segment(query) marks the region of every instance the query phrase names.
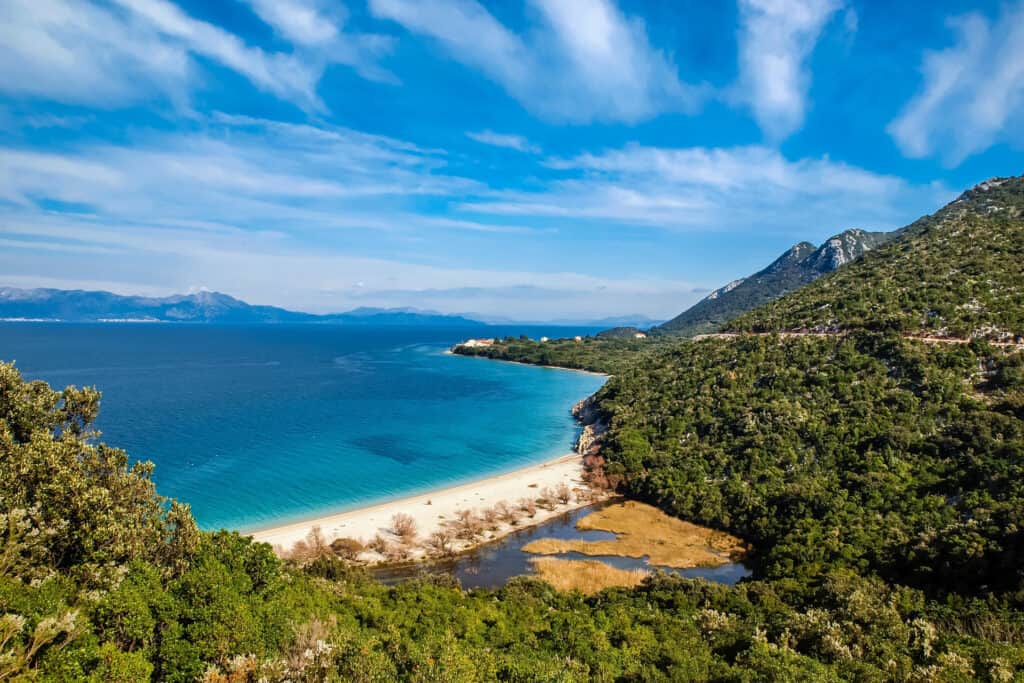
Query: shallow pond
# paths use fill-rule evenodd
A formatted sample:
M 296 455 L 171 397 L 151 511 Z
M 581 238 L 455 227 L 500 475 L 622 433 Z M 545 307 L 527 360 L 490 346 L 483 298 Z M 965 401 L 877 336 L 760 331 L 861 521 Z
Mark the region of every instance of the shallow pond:
M 598 508 L 591 506 L 565 514 L 534 527 L 518 531 L 446 562 L 424 565 L 379 568 L 372 570 L 374 577 L 386 584 L 393 584 L 425 572 L 453 574 L 464 588 L 498 588 L 515 576 L 534 573 L 530 559 L 543 556 L 525 552 L 521 549 L 534 540 L 545 538 L 592 541 L 613 540 L 616 535 L 610 532 L 576 529 L 576 522 Z M 547 556 L 565 559 L 599 560 L 620 569 L 658 569 L 690 578 L 702 578 L 719 583 L 732 585 L 751 574 L 742 563 L 728 563 L 717 567 L 680 569 L 650 566 L 645 559 L 605 555 L 593 556 L 572 552 Z

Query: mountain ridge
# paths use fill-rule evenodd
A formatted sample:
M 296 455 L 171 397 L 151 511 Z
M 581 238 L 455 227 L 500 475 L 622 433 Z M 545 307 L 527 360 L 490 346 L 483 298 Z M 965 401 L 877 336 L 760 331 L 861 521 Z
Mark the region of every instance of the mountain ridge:
M 460 316 L 406 308 L 390 309 L 364 307 L 341 313 L 329 314 L 315 314 L 295 311 L 273 306 L 251 304 L 221 292 L 204 290 L 187 294 L 174 294 L 163 297 L 120 295 L 100 290 L 66 290 L 50 288 L 23 289 L 11 287 L 0 287 L 0 320 L 32 320 L 62 322 L 153 322 L 256 324 L 304 323 L 315 324 L 440 325 L 463 326 L 479 326 L 487 323 Z
M 691 307 L 666 323 L 652 328 L 651 333 L 690 336 L 713 332 L 737 316 L 771 301 L 851 262 L 895 237 L 895 232 L 871 232 L 853 227 L 827 239 L 818 247 L 807 241 L 796 243 L 766 267 L 750 276 L 735 280 L 713 291 Z
M 1024 204 L 1024 175 L 989 179 L 972 187 L 947 205 L 898 231 L 894 239 L 865 255 L 862 259 L 732 320 L 722 329 L 743 332 L 782 332 L 793 331 L 836 332 L 860 329 L 937 337 L 983 338 L 995 341 L 1016 338 L 1024 333 Z

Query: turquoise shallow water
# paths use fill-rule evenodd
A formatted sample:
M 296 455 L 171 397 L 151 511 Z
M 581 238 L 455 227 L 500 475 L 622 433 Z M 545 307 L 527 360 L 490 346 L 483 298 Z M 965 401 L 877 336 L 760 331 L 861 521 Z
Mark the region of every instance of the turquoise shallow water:
M 597 390 L 604 381 L 600 376 L 445 355 L 443 349 L 468 336 L 515 334 L 566 336 L 592 330 L 533 328 L 502 329 L 354 328 L 318 326 L 259 326 L 0 324 L 0 360 L 15 360 L 24 376 L 57 385 L 96 385 L 104 394 L 99 424 L 106 442 L 126 449 L 132 457 L 156 462 L 155 480 L 160 493 L 189 502 L 202 528 L 253 529 L 416 493 L 529 465 L 570 451 L 576 432 L 570 405 Z

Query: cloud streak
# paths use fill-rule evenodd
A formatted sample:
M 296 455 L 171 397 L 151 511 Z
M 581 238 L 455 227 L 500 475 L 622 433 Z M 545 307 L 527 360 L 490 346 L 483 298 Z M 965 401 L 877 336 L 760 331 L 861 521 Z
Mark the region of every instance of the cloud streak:
M 624 15 L 610 0 L 530 0 L 540 20 L 523 38 L 505 26 L 475 0 L 370 0 L 369 6 L 377 17 L 397 22 L 411 32 L 432 38 L 457 60 L 483 72 L 531 112 L 549 120 L 580 123 L 595 121 L 639 122 L 666 111 L 694 111 L 705 95 L 703 88 L 683 83 L 670 56 L 652 47 L 641 20 Z
M 295 52 L 266 51 L 213 24 L 193 18 L 168 0 L 113 0 L 110 5 L 87 0 L 10 0 L 0 5 L 0 20 L 5 28 L 0 34 L 0 91 L 102 108 L 116 108 L 163 96 L 184 107 L 204 60 L 237 72 L 259 89 L 311 111 L 324 110 L 316 88 L 327 64 L 346 63 L 368 78 L 387 80 L 395 78 L 374 63 L 391 48 L 391 40 L 385 37 L 342 33 L 327 15 L 317 14 L 301 0 L 286 0 L 282 3 L 252 0 L 257 13 L 298 47 Z
M 490 130 L 482 130 L 484 131 L 470 132 L 466 133 L 467 137 L 482 144 L 509 149 L 526 153 L 538 153 L 541 151 L 539 147 L 530 143 L 525 137 L 517 135 L 496 133 Z
M 811 76 L 806 63 L 814 48 L 824 27 L 842 4 L 839 0 L 740 0 L 739 59 L 740 79 L 734 91 L 736 98 L 749 106 L 762 129 L 771 140 L 782 140 L 802 126 L 806 112 Z
M 1003 5 L 1001 15 L 993 22 L 976 13 L 950 18 L 947 23 L 955 35 L 955 43 L 947 49 L 925 52 L 922 61 L 923 84 L 921 89 L 906 105 L 898 117 L 886 128 L 905 156 L 915 158 L 939 156 L 950 166 L 956 166 L 966 158 L 986 149 L 1000 140 L 1006 140 L 1016 129 L 1018 142 L 1024 139 L 1019 132 L 1024 126 L 1024 118 L 1020 113 L 1024 108 L 1024 1 Z
M 724 148 L 665 148 L 630 145 L 596 154 L 586 153 L 569 159 L 551 158 L 544 163 L 561 174 L 542 191 L 508 191 L 461 205 L 464 210 L 485 215 L 574 218 L 580 220 L 614 222 L 620 225 L 691 231 L 756 230 L 796 231 L 810 236 L 822 230 L 837 232 L 847 227 L 894 228 L 952 198 L 952 192 L 940 185 L 912 185 L 897 177 L 872 172 L 824 157 L 789 160 L 774 148 L 759 146 Z

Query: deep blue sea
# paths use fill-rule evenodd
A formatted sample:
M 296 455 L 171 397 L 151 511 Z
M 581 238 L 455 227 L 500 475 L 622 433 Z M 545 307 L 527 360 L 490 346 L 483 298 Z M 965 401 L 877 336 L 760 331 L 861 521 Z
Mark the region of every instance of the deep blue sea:
M 313 326 L 216 326 L 212 325 L 0 323 L 0 360 L 15 360 L 24 377 L 48 381 L 54 387 L 92 385 L 104 392 L 98 425 L 105 442 L 126 449 L 132 458 L 152 460 L 156 465 L 154 478 L 160 493 L 189 503 L 201 527 L 248 530 L 390 499 L 526 466 L 570 451 L 577 429 L 569 411 L 573 403 L 596 391 L 605 380 L 595 375 L 446 355 L 443 350 L 462 338 L 511 334 L 566 336 L 594 332 L 588 329 L 530 327 L 502 328 L 372 328 Z

